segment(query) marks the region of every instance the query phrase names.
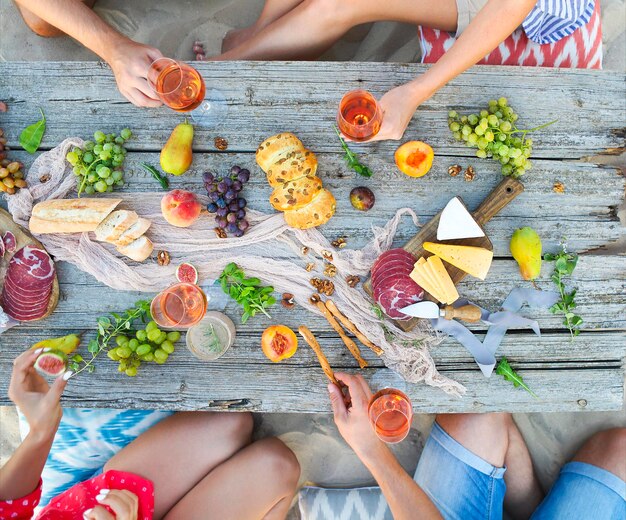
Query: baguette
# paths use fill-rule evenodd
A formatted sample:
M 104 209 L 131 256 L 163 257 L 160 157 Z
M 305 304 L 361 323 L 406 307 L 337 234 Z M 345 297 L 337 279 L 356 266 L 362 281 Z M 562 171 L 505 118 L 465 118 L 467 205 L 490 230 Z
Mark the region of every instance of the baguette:
M 127 230 L 122 233 L 115 243 L 119 246 L 125 246 L 137 239 L 145 233 L 150 227 L 152 222 L 148 219 L 143 218 L 139 217 L 138 221 L 131 225 Z
M 123 210 L 116 210 L 109 214 L 98 226 L 95 231 L 96 239 L 99 241 L 103 241 L 116 244 L 120 236 L 139 220 L 137 213 L 133 211 Z
M 126 246 L 118 246 L 116 250 L 122 254 L 137 262 L 142 262 L 150 256 L 154 247 L 152 242 L 144 235 L 143 235 Z
M 83 198 L 81 199 L 54 199 L 38 203 L 34 206 L 29 224 L 30 231 L 35 234 L 68 233 L 94 231 L 98 226 L 115 208 L 123 200 L 118 198 L 101 199 L 91 198 Z

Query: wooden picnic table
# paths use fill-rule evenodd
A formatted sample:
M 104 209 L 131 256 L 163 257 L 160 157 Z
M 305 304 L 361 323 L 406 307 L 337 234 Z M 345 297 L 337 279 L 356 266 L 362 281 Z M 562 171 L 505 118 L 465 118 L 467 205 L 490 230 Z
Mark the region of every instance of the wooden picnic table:
M 337 214 L 322 230 L 329 239 L 347 235 L 349 247 L 360 248 L 371 238 L 371 225 L 382 225 L 401 207 L 412 207 L 424 224 L 454 196 L 460 194 L 472 210 L 502 180 L 499 164 L 474 158 L 474 151 L 453 140 L 447 126 L 447 111 L 453 108 L 463 113 L 478 111 L 490 99 L 505 96 L 519 113 L 521 126 L 529 128 L 557 118 L 559 122 L 534 136 L 533 168 L 523 179 L 526 191 L 487 224 L 486 230 L 493 243 L 495 256 L 489 276 L 484 282 L 468 277 L 460 285 L 461 294 L 494 311 L 513 287 L 530 285 L 522 280 L 507 245 L 514 228 L 531 225 L 543 239 L 544 251 L 555 252 L 564 238 L 570 250 L 582 254 L 571 283 L 578 288 L 578 312 L 585 320 L 583 332 L 573 342 L 560 317 L 545 310 L 522 310 L 523 315 L 537 319 L 543 331 L 540 339 L 527 330 L 510 330 L 497 354 L 506 356 L 540 398 L 536 399 L 497 376 L 485 379 L 469 353 L 453 339 L 445 340 L 431 352 L 439 370 L 466 386 L 467 394 L 460 399 L 425 385 L 404 384 L 367 348 L 362 349 L 371 366 L 361 372 L 375 387 L 398 386 L 406 390 L 418 412 L 443 412 L 620 410 L 624 404 L 624 361 L 626 353 L 626 257 L 607 247 L 625 235 L 616 213 L 624 198 L 624 171 L 596 164 L 595 154 L 615 154 L 623 150 L 625 117 L 624 73 L 513 67 L 475 67 L 452 82 L 419 108 L 403 140 L 421 139 L 434 146 L 436 157 L 431 172 L 417 180 L 401 175 L 393 163 L 394 141 L 353 147 L 374 172 L 372 179 L 360 178 L 346 166 L 332 126 L 338 101 L 345 91 L 364 87 L 378 96 L 427 69 L 419 64 L 290 62 L 195 63 L 206 79 L 224 93 L 230 105 L 229 117 L 216 129 L 195 128 L 193 172 L 171 180 L 172 187 L 200 189 L 199 173 L 206 169 L 224 171 L 235 163 L 250 168 L 254 175 L 245 192 L 250 207 L 267 212 L 270 189 L 253 158 L 261 139 L 281 131 L 293 131 L 318 155 L 319 173 L 338 200 Z M 312 351 L 303 342 L 296 356 L 280 364 L 271 364 L 260 351 L 260 334 L 270 322 L 261 315 L 238 327 L 236 343 L 223 358 L 211 363 L 200 362 L 181 346 L 165 365 L 146 364 L 135 379 L 118 374 L 116 365 L 103 357 L 95 373 L 72 381 L 64 395 L 65 406 L 201 410 L 245 410 L 269 412 L 329 412 L 326 381 Z M 129 142 L 126 192 L 154 191 L 154 181 L 138 166 L 143 160 L 157 165 L 159 150 L 182 116 L 166 108 L 139 110 L 120 96 L 108 66 L 95 62 L 0 62 L 0 97 L 10 108 L 0 119 L 15 157 L 29 166 L 35 158 L 17 150 L 19 131 L 39 118 L 39 106 L 45 110 L 48 124 L 40 151 L 48 150 L 70 135 L 88 138 L 97 130 L 132 128 L 137 138 Z M 8 404 L 7 389 L 13 357 L 37 340 L 83 330 L 92 335 L 97 317 L 126 308 L 147 294 L 112 290 L 70 264 L 57 263 L 62 296 L 55 312 L 43 321 L 22 324 L 0 336 L 0 404 Z M 317 335 L 335 370 L 358 371 L 355 361 L 323 318 L 298 308 L 287 310 L 279 304 L 272 309 L 272 323 L 283 323 L 295 328 L 304 323 Z M 376 193 L 376 207 L 366 214 L 352 209 L 347 193 L 358 185 L 368 186 Z M 449 165 L 475 166 L 478 175 L 472 183 L 448 174 Z M 407 219 L 400 227 L 395 243 L 401 246 L 417 232 Z M 537 286 L 552 290 L 551 264 L 545 263 Z M 215 150 L 214 137 L 223 136 L 230 142 L 226 153 Z M 225 311 L 238 324 L 240 311 L 232 302 Z M 562 195 L 552 191 L 557 180 L 566 186 Z M 484 325 L 471 326 L 476 332 L 484 332 Z

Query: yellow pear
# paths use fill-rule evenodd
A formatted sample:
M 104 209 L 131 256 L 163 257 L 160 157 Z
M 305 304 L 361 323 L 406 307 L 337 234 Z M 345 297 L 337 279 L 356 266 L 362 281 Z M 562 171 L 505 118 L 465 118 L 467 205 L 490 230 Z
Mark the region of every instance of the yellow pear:
M 166 172 L 178 176 L 186 172 L 192 163 L 192 144 L 194 132 L 193 125 L 186 121 L 175 127 L 167 142 L 161 151 L 160 158 L 161 169 Z
M 523 227 L 515 231 L 512 236 L 510 243 L 510 248 L 513 258 L 518 262 L 522 276 L 526 280 L 533 280 L 540 275 L 542 256 L 542 245 L 541 240 L 537 233 L 530 227 Z

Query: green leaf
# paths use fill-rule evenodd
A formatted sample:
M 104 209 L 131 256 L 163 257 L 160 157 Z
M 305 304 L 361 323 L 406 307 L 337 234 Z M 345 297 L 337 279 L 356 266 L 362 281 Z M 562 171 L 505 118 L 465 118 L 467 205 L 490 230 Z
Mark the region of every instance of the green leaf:
M 42 119 L 26 127 L 21 133 L 19 137 L 20 145 L 28 152 L 32 154 L 36 152 L 40 145 L 46 128 L 46 119 L 42 109 L 40 108 Z
M 88 351 L 93 354 L 97 353 L 99 350 L 99 344 L 97 340 L 96 339 L 92 339 L 88 344 Z
M 96 365 L 89 365 L 87 368 L 88 373 L 92 373 L 94 372 L 96 367 L 94 366 Z
M 83 361 L 83 357 L 81 355 L 77 354 L 71 357 L 72 361 L 79 363 Z
M 244 324 L 247 322 L 251 315 L 250 313 L 246 312 L 245 311 L 242 315 L 241 319 L 241 323 Z
M 514 387 L 521 387 L 524 389 L 534 397 L 539 398 L 524 382 L 521 376 L 515 372 L 508 362 L 504 356 L 498 364 L 495 371 L 497 375 L 501 375 L 506 380 L 513 383 Z
M 580 325 L 583 323 L 583 319 L 579 316 L 575 315 L 571 318 L 570 323 L 571 325 L 575 327 Z M 576 331 L 579 332 L 581 331 Z
M 369 177 L 373 176 L 371 170 L 366 166 L 361 163 L 355 153 L 351 151 L 347 144 L 341 135 L 338 128 L 335 126 L 333 126 L 340 141 L 341 146 L 345 153 L 345 159 L 349 167 L 362 176 Z

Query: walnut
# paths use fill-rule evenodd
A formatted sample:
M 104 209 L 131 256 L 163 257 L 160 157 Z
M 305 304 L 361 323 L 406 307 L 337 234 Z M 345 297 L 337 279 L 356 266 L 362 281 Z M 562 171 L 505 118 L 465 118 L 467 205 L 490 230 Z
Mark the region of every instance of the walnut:
M 306 263 L 305 269 L 307 272 L 311 272 L 315 267 L 315 263 L 310 262 L 312 263 Z
M 166 266 L 170 264 L 170 253 L 164 250 L 160 250 L 157 254 L 157 262 L 159 266 Z
M 227 234 L 225 230 L 224 229 L 219 227 L 215 227 L 214 230 L 218 238 L 225 239 L 227 238 Z
M 333 283 L 329 280 L 323 280 L 319 278 L 314 278 L 310 280 L 311 285 L 316 288 L 318 292 L 325 295 L 330 296 L 334 293 L 335 288 Z
M 331 242 L 332 246 L 338 249 L 341 249 L 347 246 L 346 239 L 348 237 L 342 236 Z
M 455 177 L 461 172 L 462 168 L 460 165 L 456 164 L 454 165 L 453 165 L 448 168 L 448 172 L 450 176 Z
M 350 275 L 346 277 L 346 283 L 347 283 L 349 287 L 353 288 L 357 286 L 360 282 L 361 281 L 359 276 L 354 275 Z
M 225 138 L 221 137 L 216 137 L 214 140 L 214 144 L 216 149 L 220 151 L 225 151 L 228 147 L 228 142 Z
M 321 256 L 326 260 L 330 262 L 332 262 L 334 258 L 333 259 L 333 255 L 330 251 L 324 250 L 321 251 Z
M 310 250 L 309 247 L 305 246 L 304 245 L 301 249 L 301 253 L 304 257 L 305 256 L 309 253 Z
M 294 295 L 290 293 L 283 293 L 281 303 L 284 307 L 289 309 L 294 307 L 295 306 Z
M 334 277 L 337 273 L 337 269 L 335 265 L 328 263 L 325 267 L 323 274 L 328 277 L 330 278 Z
M 316 293 L 315 293 L 310 297 L 309 301 L 314 305 L 318 303 L 321 299 L 320 295 Z
M 558 181 L 554 183 L 553 187 L 553 191 L 556 193 L 562 194 L 565 190 L 565 186 L 562 182 Z
M 468 166 L 468 167 L 464 173 L 464 175 L 465 181 L 469 182 L 473 181 L 476 175 L 475 168 L 474 170 L 473 166 Z
M 39 179 L 39 180 L 41 183 L 45 183 L 49 181 L 51 178 L 50 174 L 43 174 Z

